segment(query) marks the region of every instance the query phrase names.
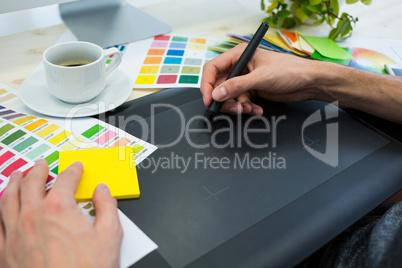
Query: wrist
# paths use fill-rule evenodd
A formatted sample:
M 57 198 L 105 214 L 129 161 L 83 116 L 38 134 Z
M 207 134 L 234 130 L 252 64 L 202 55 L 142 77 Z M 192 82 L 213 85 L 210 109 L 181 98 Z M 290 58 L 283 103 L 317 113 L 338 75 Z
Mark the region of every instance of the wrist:
M 347 86 L 347 79 L 345 79 L 346 74 L 349 68 L 344 66 L 339 65 L 334 63 L 315 61 L 315 62 L 312 74 L 313 78 L 312 80 L 312 84 L 314 88 L 314 99 L 327 102 L 333 102 L 342 99 L 341 95 L 345 93 L 340 92 Z

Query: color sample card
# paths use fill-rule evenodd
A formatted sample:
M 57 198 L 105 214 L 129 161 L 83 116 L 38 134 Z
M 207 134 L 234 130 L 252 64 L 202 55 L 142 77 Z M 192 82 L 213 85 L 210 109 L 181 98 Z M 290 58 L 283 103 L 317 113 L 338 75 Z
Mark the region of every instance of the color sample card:
M 302 41 L 303 39 L 306 41 L 314 48 L 311 54 L 314 52 L 314 49 L 318 51 L 322 56 L 329 58 L 344 60 L 349 60 L 353 59 L 353 56 L 334 42 L 334 41 L 326 37 L 317 37 L 305 35 L 300 34 Z M 302 50 L 303 48 L 303 44 L 301 44 L 302 46 Z
M 117 199 L 138 198 L 140 193 L 136 169 L 134 162 L 134 152 L 131 146 L 124 147 L 102 148 L 65 151 L 60 152 L 59 167 L 60 172 L 66 169 L 68 166 L 77 161 L 83 162 L 84 171 L 76 192 L 75 197 L 78 202 L 91 201 L 96 186 L 100 183 L 104 183 L 108 185 L 112 195 Z
M 223 40 L 201 37 L 166 35 L 162 35 L 149 39 L 129 44 L 122 63 L 121 68 L 125 70 L 131 70 L 127 73 L 134 81 L 134 88 L 156 88 L 179 87 L 199 87 L 201 78 L 203 65 L 209 60 L 219 55 L 219 53 L 208 50 L 208 47 L 219 43 Z
M 26 175 L 37 160 L 42 158 L 46 160 L 49 166 L 49 174 L 46 187 L 47 189 L 51 188 L 59 172 L 59 152 L 64 151 L 77 150 L 91 148 L 105 148 L 121 146 L 128 146 L 132 148 L 133 154 L 137 164 L 151 154 L 156 148 L 156 147 L 127 133 L 120 129 L 99 120 L 90 117 L 86 118 L 64 119 L 45 116 L 32 111 L 23 105 L 16 105 L 12 108 L 8 107 L 8 103 L 17 103 L 16 100 L 19 100 L 18 93 L 12 89 L 0 84 L 0 98 L 6 101 L 0 104 L 0 198 L 8 183 L 9 176 L 13 170 L 19 169 Z

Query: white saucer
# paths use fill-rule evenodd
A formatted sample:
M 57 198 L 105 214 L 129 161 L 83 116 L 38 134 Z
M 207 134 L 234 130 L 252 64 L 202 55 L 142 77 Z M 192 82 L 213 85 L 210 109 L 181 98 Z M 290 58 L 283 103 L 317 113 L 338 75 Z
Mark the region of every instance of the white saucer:
M 107 78 L 106 87 L 98 96 L 88 102 L 77 104 L 72 104 L 61 101 L 48 92 L 45 77 L 44 69 L 40 68 L 30 75 L 22 84 L 20 88 L 20 97 L 24 104 L 34 111 L 50 116 L 61 117 L 85 117 L 100 114 L 116 108 L 125 102 L 131 94 L 132 90 L 132 86 L 128 76 L 118 69 L 114 70 Z

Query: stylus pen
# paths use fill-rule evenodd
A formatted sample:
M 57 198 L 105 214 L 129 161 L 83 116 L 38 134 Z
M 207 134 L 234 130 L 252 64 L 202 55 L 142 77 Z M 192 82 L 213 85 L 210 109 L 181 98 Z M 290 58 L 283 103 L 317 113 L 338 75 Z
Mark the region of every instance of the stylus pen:
M 251 40 L 246 48 L 240 57 L 238 61 L 229 75 L 226 80 L 230 79 L 237 76 L 241 75 L 247 64 L 256 50 L 267 31 L 269 27 L 269 22 L 263 22 L 258 29 Z M 211 104 L 206 111 L 205 116 L 210 121 L 214 116 L 218 115 L 223 104 L 223 102 L 217 102 L 213 100 Z

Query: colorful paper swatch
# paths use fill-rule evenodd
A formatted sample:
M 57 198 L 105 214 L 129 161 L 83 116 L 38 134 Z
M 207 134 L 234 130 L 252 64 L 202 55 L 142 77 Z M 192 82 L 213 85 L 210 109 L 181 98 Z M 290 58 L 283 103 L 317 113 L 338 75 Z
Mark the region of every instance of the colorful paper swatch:
M 332 40 L 326 37 L 317 37 L 305 35 L 299 35 L 306 41 L 316 50 L 323 56 L 328 58 L 339 59 L 350 60 L 354 57 L 338 45 Z M 302 46 L 302 50 L 303 48 L 303 44 L 301 44 Z
M 346 59 L 338 59 L 328 58 L 323 56 L 319 53 L 317 51 L 313 51 L 315 52 L 311 55 L 312 58 L 320 60 L 325 61 L 331 62 L 343 65 L 348 66 L 350 62 L 350 60 Z M 351 49 L 345 49 L 348 53 L 352 54 L 353 50 Z
M 296 54 L 299 55 L 305 56 L 306 54 L 299 51 L 295 49 L 289 45 L 284 42 L 283 41 L 281 38 L 275 35 L 272 35 L 266 34 L 264 37 L 265 40 L 283 49 L 287 49 Z
M 387 73 L 384 67 L 385 63 L 395 63 L 395 61 L 387 56 L 381 53 L 372 50 L 361 48 L 349 48 L 349 50 L 352 50 L 352 54 L 354 58 L 349 62 L 349 66 L 357 68 L 363 70 L 375 73 L 381 74 L 385 74 Z
M 297 30 L 296 33 L 295 31 L 297 38 L 298 36 L 298 41 L 297 41 L 293 44 L 296 45 L 301 48 L 300 49 L 300 50 L 308 55 L 312 55 L 316 49 L 307 41 L 306 41 L 302 35 L 298 34 Z
M 221 54 L 214 52 L 208 50 L 208 46 L 218 44 L 221 40 L 202 37 L 163 35 L 130 44 L 125 55 L 121 68 L 132 71 L 131 75 L 135 83 L 133 88 L 155 88 L 178 87 L 199 87 L 201 78 L 203 65 L 209 60 Z
M 0 105 L 0 198 L 8 183 L 9 176 L 13 170 L 18 169 L 26 173 L 29 171 L 37 160 L 42 158 L 46 160 L 49 166 L 49 175 L 46 187 L 48 189 L 52 186 L 59 171 L 59 155 L 60 151 L 69 150 L 78 150 L 88 148 L 103 148 L 121 146 L 128 146 L 136 149 L 133 155 L 136 159 L 136 165 L 144 159 L 156 149 L 156 147 L 146 142 L 134 137 L 122 130 L 94 118 L 66 119 L 49 117 L 41 115 L 30 110 L 22 104 L 13 108 L 7 107 L 7 103 L 19 101 L 18 93 L 12 89 L 0 84 L 0 97 L 10 96 L 5 103 Z M 68 130 L 63 128 L 63 126 L 69 126 Z
M 115 147 L 109 148 L 90 149 L 67 151 L 60 152 L 59 167 L 59 171 L 61 172 L 74 162 L 79 161 L 83 163 L 84 171 L 75 195 L 76 200 L 80 202 L 91 200 L 96 186 L 100 183 L 105 183 L 109 187 L 112 196 L 117 199 L 138 198 L 140 193 L 136 169 L 134 162 L 134 152 L 132 147 Z

